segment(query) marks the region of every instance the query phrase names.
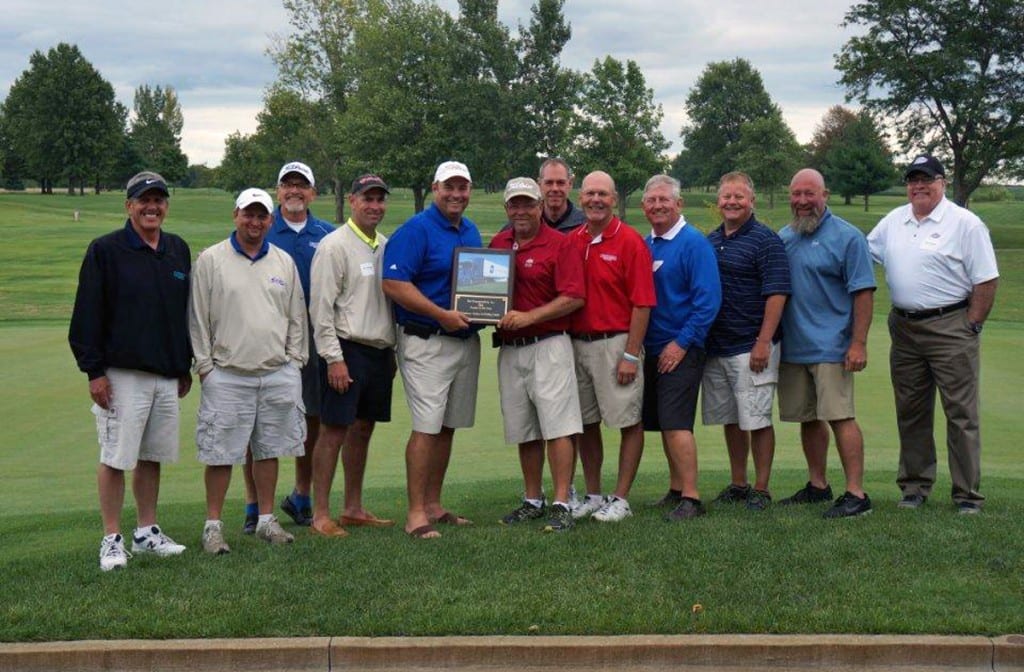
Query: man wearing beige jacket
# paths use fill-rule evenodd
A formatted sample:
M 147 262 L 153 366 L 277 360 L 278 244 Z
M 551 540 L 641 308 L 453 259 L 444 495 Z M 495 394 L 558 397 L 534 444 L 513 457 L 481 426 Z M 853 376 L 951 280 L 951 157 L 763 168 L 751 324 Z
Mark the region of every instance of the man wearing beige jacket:
M 201 252 L 194 266 L 189 313 L 190 335 L 202 391 L 196 437 L 199 458 L 206 466 L 207 519 L 202 538 L 204 551 L 217 555 L 230 552 L 224 539 L 221 515 L 234 464 L 244 464 L 247 444 L 251 446 L 259 512 L 256 536 L 274 545 L 294 541 L 272 515 L 280 457 L 302 455 L 306 431 L 299 370 L 308 357 L 307 320 L 303 293 L 295 263 L 287 253 L 265 241 L 274 204 L 268 193 L 259 189 L 246 189 L 237 198 L 234 211 L 235 231 L 225 240 Z

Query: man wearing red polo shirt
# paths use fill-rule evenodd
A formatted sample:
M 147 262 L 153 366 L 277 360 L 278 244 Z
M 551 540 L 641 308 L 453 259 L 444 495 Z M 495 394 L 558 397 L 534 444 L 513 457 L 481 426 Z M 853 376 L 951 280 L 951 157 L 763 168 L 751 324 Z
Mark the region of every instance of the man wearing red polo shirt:
M 652 307 L 656 304 L 651 255 L 642 237 L 613 214 L 618 199 L 614 182 L 606 172 L 596 171 L 584 177 L 579 199 L 588 222 L 569 235 L 583 254 L 587 297 L 585 306 L 574 314 L 571 327 L 583 425 L 580 453 L 588 495 L 572 513 L 576 519 L 590 516 L 602 522 L 615 522 L 632 515 L 627 498 L 639 465 L 644 441 L 641 417 L 643 387 L 642 346 Z M 617 484 L 611 497 L 601 496 L 601 471 L 603 452 L 600 424 L 602 419 L 608 427 L 620 429 L 621 439 Z
M 585 294 L 582 256 L 569 238 L 542 223 L 542 197 L 539 185 L 528 177 L 510 179 L 504 193 L 505 208 L 511 227 L 497 234 L 491 243 L 491 248 L 515 250 L 515 279 L 512 309 L 497 324 L 494 344 L 501 347 L 498 358 L 500 397 L 506 443 L 517 443 L 525 484 L 524 503 L 501 520 L 502 524 L 512 524 L 542 517 L 546 511 L 542 487 L 545 442 L 555 496 L 545 531 L 565 531 L 574 527 L 569 505 L 569 491 L 574 459 L 572 437 L 580 433 L 582 425 L 573 357 L 573 347 L 568 334 L 571 313 L 583 306 Z

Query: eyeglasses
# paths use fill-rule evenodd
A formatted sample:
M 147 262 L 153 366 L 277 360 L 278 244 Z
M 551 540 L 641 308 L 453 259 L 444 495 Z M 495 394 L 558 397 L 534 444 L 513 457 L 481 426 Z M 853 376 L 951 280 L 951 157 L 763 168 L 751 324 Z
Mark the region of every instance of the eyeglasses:
M 309 182 L 299 181 L 283 181 L 279 183 L 281 187 L 285 188 L 306 189 L 310 188 Z
M 917 174 L 904 179 L 905 184 L 914 186 L 921 185 L 928 185 L 944 178 L 939 175 L 933 176 L 929 176 L 921 174 Z

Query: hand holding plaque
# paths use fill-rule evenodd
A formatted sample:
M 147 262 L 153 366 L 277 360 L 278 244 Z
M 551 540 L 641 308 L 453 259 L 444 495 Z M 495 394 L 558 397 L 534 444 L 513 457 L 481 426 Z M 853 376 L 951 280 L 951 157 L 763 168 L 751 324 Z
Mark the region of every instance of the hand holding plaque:
M 451 308 L 467 315 L 472 324 L 496 324 L 510 308 L 515 269 L 513 251 L 496 249 L 459 247 L 455 249 L 452 267 L 452 289 Z

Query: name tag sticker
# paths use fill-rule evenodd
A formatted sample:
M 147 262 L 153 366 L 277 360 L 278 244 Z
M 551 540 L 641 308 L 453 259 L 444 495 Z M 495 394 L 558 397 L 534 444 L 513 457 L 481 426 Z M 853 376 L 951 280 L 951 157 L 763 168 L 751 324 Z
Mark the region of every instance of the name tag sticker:
M 360 268 L 361 276 L 373 276 L 375 273 L 374 264 L 369 262 L 365 262 L 360 264 Z
M 937 235 L 933 235 L 925 238 L 920 245 L 920 250 L 933 251 L 938 249 L 941 241 L 941 236 Z

